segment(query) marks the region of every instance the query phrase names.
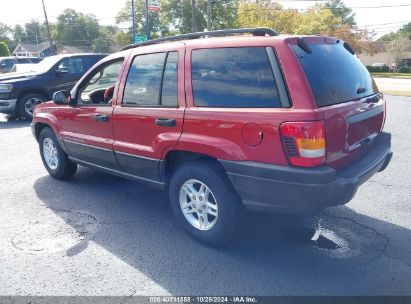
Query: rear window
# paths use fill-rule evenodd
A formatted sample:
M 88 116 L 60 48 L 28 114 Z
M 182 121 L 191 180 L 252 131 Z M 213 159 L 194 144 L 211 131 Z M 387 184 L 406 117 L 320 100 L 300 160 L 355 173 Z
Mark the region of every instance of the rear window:
M 267 52 L 264 47 L 242 47 L 237 48 L 200 49 L 192 51 L 192 81 L 194 101 L 195 105 L 201 107 L 232 107 L 245 108 L 243 107 L 256 108 L 269 107 L 274 108 L 281 107 L 280 98 Z
M 372 79 L 368 71 L 357 56 L 353 55 L 344 47 L 342 43 L 334 44 L 310 44 L 309 47 L 313 53 L 308 53 L 297 45 L 293 46 L 294 51 L 298 57 L 303 68 L 319 107 L 337 104 L 364 97 L 377 93 L 377 89 L 373 85 Z

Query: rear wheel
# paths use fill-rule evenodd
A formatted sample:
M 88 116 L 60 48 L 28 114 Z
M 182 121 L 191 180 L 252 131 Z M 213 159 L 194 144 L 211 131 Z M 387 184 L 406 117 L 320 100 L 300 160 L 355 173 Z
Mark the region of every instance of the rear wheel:
M 170 181 L 169 193 L 172 210 L 179 221 L 188 233 L 198 240 L 209 245 L 219 245 L 228 242 L 234 237 L 241 226 L 244 213 L 243 207 L 238 197 L 228 179 L 223 171 L 214 161 L 204 160 L 200 160 L 184 164 L 177 168 Z
M 54 133 L 50 128 L 46 127 L 41 130 L 39 137 L 40 154 L 44 165 L 47 170 L 52 177 L 58 179 L 66 179 L 71 177 L 76 171 L 77 165 L 69 160 L 67 155 L 60 146 Z
M 46 99 L 43 95 L 32 93 L 34 94 L 27 94 L 21 97 L 18 104 L 19 108 L 18 111 L 21 116 L 27 119 L 32 119 L 34 110 L 36 105 L 38 105 L 38 104 L 46 101 Z

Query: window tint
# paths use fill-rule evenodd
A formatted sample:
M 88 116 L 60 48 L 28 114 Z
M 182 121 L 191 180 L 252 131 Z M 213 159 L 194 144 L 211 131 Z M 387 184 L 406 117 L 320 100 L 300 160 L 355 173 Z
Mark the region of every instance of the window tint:
M 116 83 L 123 61 L 121 58 L 120 60 L 106 64 L 95 69 L 92 73 L 91 79 L 85 84 L 81 90 L 80 96 L 79 103 L 84 104 L 108 104 L 111 100 L 113 96 L 114 91 L 114 87 Z M 104 95 L 107 89 L 111 88 L 108 95 L 104 99 Z
M 37 63 L 41 61 L 41 58 L 30 58 L 31 62 L 33 63 Z
M 68 58 L 63 60 L 58 67 L 58 69 L 68 69 L 68 73 L 71 74 L 79 73 L 83 73 L 84 71 L 83 63 L 82 58 L 78 58 L 74 57 L 75 58 Z
M 4 64 L 6 68 L 10 68 L 14 66 L 15 62 L 13 59 L 5 59 L 1 61 L 1 64 Z
M 178 107 L 177 90 L 177 82 L 178 52 L 170 52 L 168 53 L 161 53 L 142 55 L 135 57 L 129 71 L 125 87 L 123 99 L 123 104 L 139 105 L 144 106 L 171 106 Z M 159 96 L 161 93 L 161 99 Z M 161 87 L 162 80 L 163 82 Z
M 192 54 L 192 80 L 194 101 L 196 106 L 219 107 L 281 107 L 280 99 L 269 60 L 265 48 L 261 47 L 245 47 L 243 48 L 226 48 L 194 50 Z
M 159 97 L 160 85 L 166 53 L 157 53 L 155 54 L 151 54 L 136 56 L 130 68 L 125 86 L 123 100 L 123 104 L 146 105 L 159 105 Z
M 164 106 L 173 106 L 178 107 L 177 91 L 178 85 L 177 87 L 178 82 L 177 78 L 178 56 L 178 52 L 171 52 L 168 53 L 166 65 L 164 71 L 162 90 L 161 99 L 161 104 Z
M 310 44 L 311 54 L 306 52 L 296 45 L 293 48 L 299 59 L 303 68 L 319 107 L 336 104 L 363 97 L 377 93 L 375 89 L 370 75 L 365 67 L 357 57 L 345 49 L 341 43 L 335 44 Z
M 30 63 L 30 60 L 25 58 L 18 58 L 17 61 L 17 63 L 21 64 Z

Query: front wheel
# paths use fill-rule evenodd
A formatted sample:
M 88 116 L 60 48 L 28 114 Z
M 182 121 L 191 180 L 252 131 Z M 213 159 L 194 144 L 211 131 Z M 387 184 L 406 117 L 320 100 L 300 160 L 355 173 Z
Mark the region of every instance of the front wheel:
M 66 179 L 71 177 L 76 171 L 77 165 L 69 160 L 67 155 L 60 146 L 54 133 L 50 128 L 46 127 L 41 130 L 39 137 L 40 154 L 44 165 L 47 170 L 52 177 L 58 179 Z
M 188 233 L 196 239 L 208 245 L 219 245 L 230 241 L 236 234 L 241 227 L 244 211 L 241 203 L 230 182 L 223 171 L 214 161 L 204 160 L 200 160 L 184 164 L 177 168 L 170 181 L 169 193 L 171 205 L 173 212 L 179 221 Z

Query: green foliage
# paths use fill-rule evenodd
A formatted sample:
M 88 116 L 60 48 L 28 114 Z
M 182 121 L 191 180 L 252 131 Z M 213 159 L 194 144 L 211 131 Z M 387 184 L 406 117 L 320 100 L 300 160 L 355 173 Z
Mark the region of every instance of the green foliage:
M 402 67 L 397 71 L 400 73 L 410 73 L 411 71 L 411 69 L 408 67 L 402 66 L 404 67 Z
M 0 41 L 0 57 L 3 57 L 10 56 L 10 52 L 8 47 L 6 43 L 2 41 Z
M 385 73 L 389 72 L 389 67 L 385 65 L 383 66 L 366 66 L 367 70 L 371 73 Z
M 94 40 L 93 45 L 93 51 L 96 53 L 104 53 L 108 52 L 108 44 L 106 40 L 106 39 L 101 36 L 100 36 Z
M 54 33 L 55 38 L 62 44 L 84 46 L 84 45 L 88 46 L 93 44 L 94 40 L 99 36 L 99 24 L 97 19 L 94 15 L 79 13 L 72 9 L 65 9 L 62 14 L 59 15 L 57 19 L 57 24 Z
M 167 36 L 182 33 L 187 33 L 192 31 L 192 12 L 191 1 L 171 0 L 161 0 L 161 12 L 149 12 L 150 20 L 150 31 L 152 38 L 160 36 Z M 217 29 L 232 28 L 236 27 L 238 0 L 221 0 L 215 1 L 212 7 L 212 29 Z M 145 0 L 136 0 L 134 5 L 135 15 L 135 24 L 136 34 L 146 34 Z M 198 31 L 203 31 L 207 26 L 207 0 L 196 0 L 196 26 Z M 128 0 L 124 8 L 118 14 L 116 18 L 116 24 L 127 23 L 131 25 L 131 1 Z
M 411 40 L 411 22 L 408 22 L 408 23 L 401 27 L 398 31 L 392 32 L 388 34 L 384 35 L 380 38 L 377 40 L 384 41 L 392 41 L 401 37 L 407 37 L 408 40 Z
M 343 24 L 347 24 L 352 26 L 356 24 L 355 19 L 355 14 L 352 10 L 352 9 L 346 6 L 342 0 L 331 0 L 325 4 L 325 7 L 331 10 L 332 13 L 338 18 L 342 25 Z

